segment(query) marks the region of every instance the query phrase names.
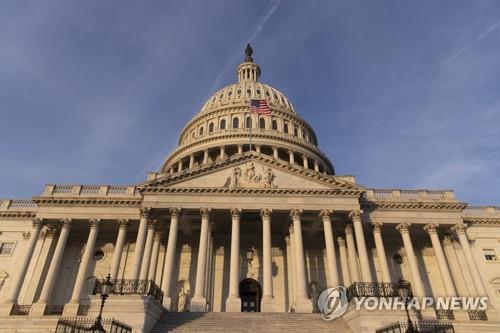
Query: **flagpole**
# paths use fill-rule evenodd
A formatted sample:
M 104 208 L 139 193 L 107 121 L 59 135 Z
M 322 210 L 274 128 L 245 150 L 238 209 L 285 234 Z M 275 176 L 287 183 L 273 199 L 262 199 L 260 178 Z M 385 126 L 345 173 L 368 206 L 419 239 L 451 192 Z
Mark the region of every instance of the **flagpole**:
M 252 132 L 253 122 L 251 116 L 251 112 L 250 115 L 250 122 L 249 137 L 250 151 L 252 151 Z

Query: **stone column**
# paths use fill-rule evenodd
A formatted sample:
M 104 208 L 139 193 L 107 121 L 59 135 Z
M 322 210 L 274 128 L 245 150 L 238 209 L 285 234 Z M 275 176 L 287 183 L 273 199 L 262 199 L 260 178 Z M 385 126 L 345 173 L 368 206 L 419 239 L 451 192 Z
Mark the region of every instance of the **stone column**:
M 238 154 L 242 154 L 243 152 L 243 147 L 241 144 L 237 145 L 238 153 Z
M 291 243 L 290 236 L 285 236 L 286 255 L 287 275 L 286 273 L 287 285 L 288 289 L 287 290 L 287 303 L 285 303 L 289 306 L 287 308 L 288 312 L 292 308 L 294 291 L 293 289 L 294 287 L 293 277 L 294 273 L 292 270 L 292 259 L 293 261 L 291 250 Z
M 451 297 L 457 296 L 453 281 L 449 270 L 439 238 L 437 231 L 438 231 L 438 225 L 434 224 L 428 224 L 424 226 L 424 230 L 429 234 L 439 268 L 443 284 L 445 288 L 446 296 Z
M 140 220 L 138 233 L 135 245 L 134 256 L 134 264 L 131 279 L 135 280 L 139 279 L 140 272 L 142 264 L 142 260 L 143 256 L 146 239 L 146 235 L 148 227 L 148 221 L 150 217 L 151 213 L 151 208 L 147 207 L 142 207 L 140 213 L 141 217 Z
M 193 169 L 194 165 L 194 154 L 190 154 L 189 159 L 189 168 L 190 170 Z
M 463 272 L 460 266 L 451 235 L 445 235 L 443 241 L 443 247 L 451 273 L 453 279 L 459 296 L 471 296 L 474 294 L 469 291 L 469 286 L 472 290 L 474 286 L 470 284 L 468 285 L 466 284 Z
M 171 287 L 171 283 L 173 272 L 173 268 L 175 256 L 177 240 L 178 228 L 178 221 L 182 211 L 178 208 L 170 208 L 170 215 L 171 221 L 170 223 L 168 239 L 165 260 L 163 276 L 162 281 L 162 290 L 164 294 L 163 301 L 163 305 L 167 310 L 171 310 L 172 307 L 171 302 L 171 296 L 170 291 Z
M 205 166 L 208 162 L 209 158 L 208 152 L 208 149 L 205 149 L 204 152 L 203 163 Z
M 272 147 L 273 151 L 273 157 L 274 159 L 278 159 L 279 157 L 278 152 L 278 148 L 275 146 Z
M 71 298 L 70 303 L 66 304 L 64 311 L 64 315 L 76 315 L 85 283 L 90 262 L 92 260 L 97 238 L 100 224 L 101 223 L 100 219 L 90 219 L 89 222 L 90 226 L 90 230 L 85 249 L 82 256 L 77 275 L 76 280 Z
M 9 296 L 4 303 L 8 306 L 6 306 L 1 308 L 1 313 L 0 314 L 9 315 L 13 304 L 17 304 L 20 292 L 25 279 L 26 273 L 29 267 L 31 259 L 43 225 L 43 220 L 38 218 L 33 219 L 32 228 L 30 234 L 29 242 L 27 250 L 23 260 L 20 264 L 20 269 L 15 281 L 11 288 Z
M 121 259 L 125 243 L 126 237 L 127 232 L 130 221 L 129 219 L 120 219 L 117 221 L 119 225 L 119 229 L 113 256 L 113 258 L 110 275 L 112 280 L 117 280 L 120 267 Z
M 225 158 L 225 146 L 221 145 L 223 146 L 220 146 L 220 158 L 221 160 Z
M 294 158 L 294 154 L 292 150 L 289 150 L 289 162 L 290 164 L 294 164 L 295 163 Z
M 328 270 L 329 280 L 328 287 L 335 287 L 339 285 L 338 271 L 337 266 L 336 258 L 334 241 L 332 228 L 331 221 L 331 216 L 332 212 L 327 210 L 322 210 L 320 213 L 320 217 L 322 218 L 324 230 L 325 245 L 326 249 L 328 266 Z
M 261 312 L 275 312 L 275 302 L 273 289 L 272 270 L 272 255 L 271 232 L 271 218 L 272 210 L 268 209 L 262 209 L 261 213 L 263 232 L 263 297 L 261 303 Z
M 69 234 L 72 222 L 72 220 L 66 218 L 61 220 L 61 229 L 60 233 L 45 280 L 39 299 L 36 304 L 33 305 L 30 315 L 43 316 L 45 311 L 46 306 L 51 299 L 52 294 L 53 290 L 59 270 L 62 259 Z
M 148 224 L 148 228 L 145 246 L 145 249 L 142 262 L 141 269 L 139 277 L 140 280 L 147 280 L 149 271 L 149 265 L 150 265 L 152 249 L 154 240 L 154 236 L 156 229 L 157 224 L 158 226 L 158 220 L 154 219 L 150 219 Z
M 372 282 L 370 267 L 364 234 L 361 218 L 361 212 L 358 210 L 354 210 L 350 212 L 349 216 L 353 224 L 355 233 L 357 247 L 358 251 L 361 275 L 363 280 L 362 282 Z
M 358 260 L 354 241 L 353 234 L 352 225 L 349 224 L 345 226 L 345 232 L 347 247 L 349 266 L 350 271 L 351 283 L 361 282 L 358 266 Z
M 317 160 L 314 160 L 314 170 L 317 172 L 319 172 L 319 165 Z
M 20 265 L 20 270 L 14 281 L 9 295 L 7 299 L 0 304 L 0 316 L 6 316 L 10 315 L 13 305 L 18 303 L 19 295 L 23 284 L 37 243 L 40 236 L 40 233 L 44 222 L 40 219 L 36 218 L 33 219 L 31 232 L 27 232 L 26 234 L 29 235 L 29 242 L 28 247 L 25 254 L 22 262 Z M 25 235 L 23 232 L 23 237 Z
M 391 283 L 391 277 L 390 273 L 387 259 L 381 233 L 382 231 L 382 223 L 373 223 L 373 232 L 376 249 L 382 276 L 382 282 Z
M 291 223 L 289 227 L 290 241 L 291 262 L 292 290 L 291 305 L 295 312 L 296 301 L 297 289 L 296 278 L 297 274 L 296 265 L 295 242 L 295 237 L 293 227 L 293 223 Z
M 404 246 L 410 270 L 412 277 L 411 285 L 413 290 L 414 296 L 421 297 L 425 297 L 425 291 L 421 277 L 419 271 L 417 260 L 409 234 L 410 223 L 401 223 L 396 226 L 396 229 L 401 233 Z
M 303 243 L 301 225 L 301 216 L 302 212 L 297 209 L 291 210 L 291 217 L 293 222 L 295 241 L 296 267 L 296 281 L 297 287 L 296 308 L 296 312 L 303 313 L 311 313 L 313 309 L 312 303 L 307 294 L 307 286 L 305 266 L 305 261 Z
M 452 228 L 456 233 L 458 237 L 459 241 L 464 253 L 467 263 L 467 265 L 472 276 L 473 282 L 477 292 L 478 296 L 487 296 L 487 294 L 480 276 L 479 273 L 478 268 L 474 259 L 466 233 L 466 224 L 457 224 Z
M 147 280 L 152 280 L 156 282 L 156 276 L 158 263 L 160 246 L 161 241 L 162 237 L 162 233 L 160 229 L 155 232 L 150 264 L 149 269 Z
M 210 218 L 210 209 L 202 208 L 201 211 L 201 226 L 197 264 L 195 291 L 194 297 L 192 299 L 190 305 L 190 312 L 206 312 L 205 280 L 206 270 L 207 243 L 208 241 L 208 226 Z
M 231 237 L 230 270 L 229 285 L 229 294 L 226 301 L 226 312 L 241 312 L 241 300 L 239 294 L 239 274 L 240 266 L 239 268 L 240 260 L 240 221 L 241 209 L 232 209 L 231 214 L 232 220 Z
M 183 170 L 183 163 L 182 158 L 178 163 L 178 172 L 182 172 Z
M 304 155 L 306 154 L 302 155 L 303 163 L 303 168 L 308 169 L 308 160 L 306 155 Z
M 339 250 L 341 266 L 343 281 L 343 286 L 348 287 L 352 284 L 349 268 L 347 251 L 346 242 L 344 238 L 338 236 L 337 241 L 339 245 Z

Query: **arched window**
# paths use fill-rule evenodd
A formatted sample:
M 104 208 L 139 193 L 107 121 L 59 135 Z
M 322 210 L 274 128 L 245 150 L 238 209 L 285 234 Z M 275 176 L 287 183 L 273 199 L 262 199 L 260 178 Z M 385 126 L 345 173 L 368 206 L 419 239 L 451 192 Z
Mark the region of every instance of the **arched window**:
M 298 136 L 298 131 L 297 127 L 294 127 L 294 135 L 297 136 Z
M 231 126 L 235 129 L 239 128 L 239 119 L 237 118 L 233 118 L 233 126 Z
M 277 120 L 273 119 L 272 122 L 272 128 L 273 130 L 277 130 L 278 128 Z
M 200 127 L 199 131 L 199 135 L 202 136 L 204 132 L 204 128 L 202 127 Z
M 247 117 L 246 120 L 246 125 L 245 123 L 246 128 L 251 128 L 252 126 L 252 121 L 251 117 Z
M 214 123 L 210 123 L 209 126 L 209 133 L 212 133 L 214 130 Z
M 265 120 L 264 118 L 260 118 L 259 122 L 259 126 L 261 129 L 265 129 L 265 124 L 266 126 L 265 121 Z
M 225 130 L 226 128 L 226 120 L 224 119 L 223 118 L 220 122 L 220 128 L 221 130 Z
M 284 126 L 284 132 L 288 134 L 289 132 L 289 128 L 288 123 L 285 123 Z

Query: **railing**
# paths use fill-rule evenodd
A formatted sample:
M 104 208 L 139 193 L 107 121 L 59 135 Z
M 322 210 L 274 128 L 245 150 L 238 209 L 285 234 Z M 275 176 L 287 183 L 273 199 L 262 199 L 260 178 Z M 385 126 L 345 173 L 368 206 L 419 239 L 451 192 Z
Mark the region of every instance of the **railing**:
M 421 333 L 455 333 L 452 323 L 445 321 L 416 321 L 412 322 L 415 329 L 416 327 L 416 332 Z M 376 330 L 376 333 L 405 333 L 408 328 L 408 321 L 391 324 Z
M 108 195 L 126 194 L 127 190 L 127 186 L 109 186 L 108 191 Z
M 15 208 L 20 209 L 31 208 L 35 208 L 37 207 L 35 202 L 31 200 L 13 200 L 10 202 L 9 209 L 11 209 Z
M 349 301 L 353 300 L 354 297 L 399 297 L 398 290 L 399 286 L 403 286 L 409 290 L 409 297 L 412 297 L 411 286 L 409 282 L 395 283 L 380 283 L 356 282 L 347 288 L 347 296 Z
M 30 309 L 31 309 L 31 305 L 24 305 L 14 304 L 11 310 L 11 311 L 10 315 L 25 316 L 29 315 Z
M 438 319 L 455 320 L 455 316 L 453 310 L 449 310 L 437 309 L 435 310 L 436 318 Z
M 54 188 L 53 193 L 71 193 L 73 188 L 73 185 L 56 185 Z
M 100 190 L 100 186 L 98 185 L 82 185 L 80 192 L 80 194 L 98 194 Z
M 121 279 L 119 280 L 110 280 L 113 285 L 110 294 L 125 295 L 147 295 L 158 301 L 160 303 L 162 303 L 163 297 L 163 293 L 158 285 L 155 284 L 153 280 L 137 280 Z M 104 281 L 96 280 L 94 285 L 93 294 L 95 295 L 99 293 L 101 289 L 101 285 Z
M 55 315 L 59 316 L 63 314 L 64 306 L 65 305 L 47 305 L 45 309 L 44 315 Z
M 94 331 L 89 329 L 94 325 L 96 319 L 88 318 L 75 318 L 62 318 L 58 320 L 56 328 L 55 333 L 85 333 L 92 332 Z M 102 319 L 101 323 L 106 332 L 117 333 L 132 333 L 132 328 L 125 324 L 114 319 Z
M 470 321 L 471 320 L 478 321 L 487 321 L 488 319 L 486 312 L 483 310 L 469 310 L 468 312 Z

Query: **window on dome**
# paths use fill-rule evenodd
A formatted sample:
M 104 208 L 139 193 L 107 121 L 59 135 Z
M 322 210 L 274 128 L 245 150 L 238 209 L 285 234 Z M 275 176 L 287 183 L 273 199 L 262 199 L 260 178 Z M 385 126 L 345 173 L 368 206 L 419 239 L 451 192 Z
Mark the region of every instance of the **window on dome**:
M 272 128 L 273 130 L 277 130 L 278 128 L 277 120 L 273 119 L 272 122 Z
M 212 133 L 214 130 L 214 123 L 210 123 L 209 126 L 209 133 Z
M 239 88 L 237 91 L 238 96 L 239 95 L 241 95 L 241 91 Z
M 261 93 L 260 89 L 257 89 L 256 91 L 257 95 L 261 95 Z
M 252 126 L 252 121 L 251 117 L 247 117 L 246 120 L 246 128 L 251 128 Z
M 222 99 L 223 98 L 223 94 L 222 93 L 219 97 L 219 99 Z
M 233 128 L 235 129 L 239 128 L 239 119 L 237 118 L 233 118 Z
M 289 132 L 289 128 L 288 123 L 285 123 L 284 126 L 284 132 L 288 134 Z
M 251 94 L 251 90 L 249 89 L 247 89 L 247 95 L 250 96 Z
M 294 135 L 297 136 L 298 136 L 298 131 L 297 127 L 294 127 Z
M 274 97 L 277 101 L 278 99 L 278 97 L 276 93 L 274 93 Z
M 259 126 L 261 129 L 265 129 L 266 125 L 265 127 L 266 123 L 265 125 L 265 120 L 264 118 L 260 118 L 259 122 Z
M 232 96 L 232 91 L 229 91 L 228 94 L 228 96 Z
M 220 122 L 220 128 L 221 130 L 225 130 L 226 128 L 226 120 L 224 119 L 223 118 Z
M 204 130 L 204 128 L 202 127 L 200 127 L 199 132 L 200 137 L 202 134 L 203 136 Z
M 267 90 L 265 93 L 267 97 L 270 97 L 270 94 Z

